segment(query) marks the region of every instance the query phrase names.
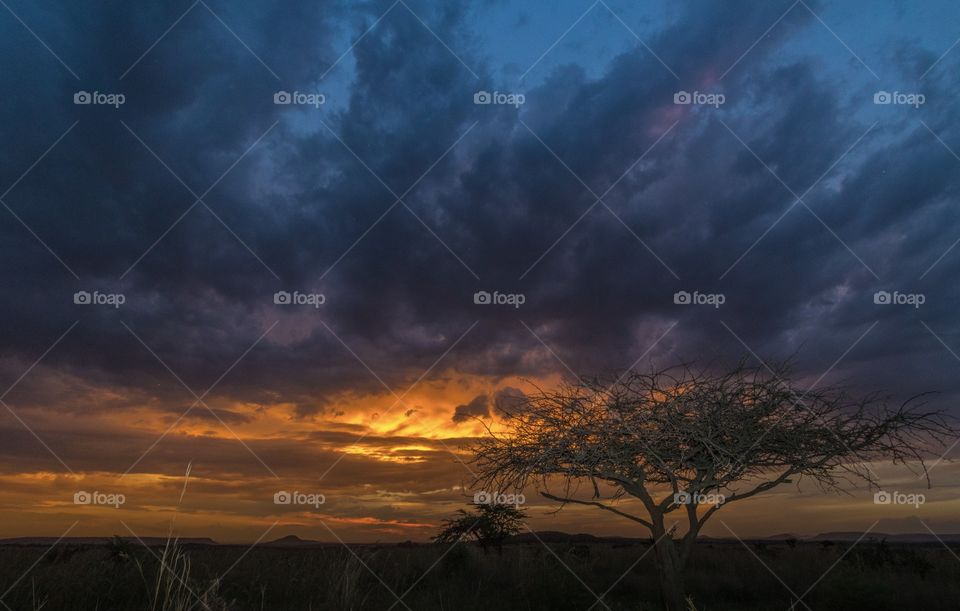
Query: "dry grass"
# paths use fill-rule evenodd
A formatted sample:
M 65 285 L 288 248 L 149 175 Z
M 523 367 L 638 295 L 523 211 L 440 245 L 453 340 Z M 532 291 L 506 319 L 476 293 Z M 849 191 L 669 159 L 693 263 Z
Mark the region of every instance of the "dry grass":
M 359 559 L 343 548 L 256 548 L 230 569 L 247 549 L 241 546 L 183 546 L 174 541 L 148 550 L 136 543 L 117 542 L 108 546 L 60 545 L 48 554 L 1 600 L 13 610 L 184 611 L 384 610 L 396 603 L 395 592 L 409 608 L 466 611 L 587 609 L 597 601 L 568 568 L 598 595 L 606 591 L 627 571 L 603 599 L 612 611 L 658 610 L 656 578 L 650 554 L 627 572 L 647 546 L 553 544 L 552 549 L 564 564 L 540 544 L 509 544 L 501 555 L 459 545 L 440 560 L 446 548 L 434 546 L 366 546 L 353 549 Z M 864 542 L 849 552 L 803 600 L 812 608 L 874 611 L 916 609 L 928 611 L 955 610 L 960 594 L 960 563 L 945 548 L 932 546 L 895 547 Z M 757 611 L 791 606 L 791 593 L 755 558 L 754 553 L 796 593 L 804 593 L 846 551 L 843 544 L 764 545 L 747 550 L 738 544 L 704 544 L 694 556 L 688 583 L 692 596 L 690 611 Z M 0 584 L 12 584 L 42 555 L 44 547 L 0 547 Z

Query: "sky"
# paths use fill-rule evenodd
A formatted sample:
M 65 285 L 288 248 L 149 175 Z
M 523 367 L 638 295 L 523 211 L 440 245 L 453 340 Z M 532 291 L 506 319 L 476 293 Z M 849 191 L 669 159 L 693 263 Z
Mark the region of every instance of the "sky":
M 960 417 L 960 289 L 955 281 L 960 270 L 960 12 L 955 3 L 792 1 L 685 2 L 562 1 L 229 3 L 218 0 L 97 4 L 3 0 L 0 12 L 0 285 L 0 537 L 170 533 L 241 543 L 282 536 L 355 541 L 427 540 L 442 519 L 473 500 L 469 446 L 515 397 L 583 375 L 688 362 L 778 361 L 792 357 L 799 384 L 888 394 L 895 400 L 935 390 L 935 405 Z M 926 496 L 924 505 L 877 505 L 866 486 L 829 496 L 812 487 L 787 487 L 724 511 L 705 534 L 752 536 L 833 531 L 960 532 L 960 470 L 938 458 L 931 472 L 932 489 L 905 468 L 874 464 L 887 489 Z M 531 491 L 525 505 L 533 529 L 643 536 L 634 526 L 584 508 L 557 508 Z M 323 504 L 275 504 L 280 491 L 323 496 Z

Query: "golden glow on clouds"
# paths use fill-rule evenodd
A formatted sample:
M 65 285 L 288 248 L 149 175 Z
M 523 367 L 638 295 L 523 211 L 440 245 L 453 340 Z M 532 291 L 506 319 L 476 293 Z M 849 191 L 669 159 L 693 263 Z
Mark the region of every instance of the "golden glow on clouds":
M 184 537 L 210 537 L 223 542 L 255 541 L 274 521 L 279 523 L 270 538 L 294 534 L 308 539 L 331 540 L 321 520 L 347 541 L 426 540 L 442 520 L 471 501 L 470 474 L 462 464 L 471 458 L 462 447 L 487 432 L 478 421 L 453 422 L 454 409 L 485 393 L 491 401 L 496 390 L 508 386 L 534 392 L 532 385 L 514 378 L 491 380 L 446 372 L 418 385 L 400 403 L 387 391 L 367 395 L 347 394 L 330 398 L 324 411 L 305 417 L 290 403 L 261 404 L 224 401 L 211 397 L 208 403 L 230 427 L 229 431 L 200 405 L 168 432 L 128 476 L 118 477 L 179 418 L 191 402 L 163 405 L 147 397 L 126 397 L 108 389 L 96 390 L 61 412 L 35 405 L 18 405 L 18 412 L 77 473 L 67 473 L 14 421 L 6 429 L 21 435 L 24 451 L 8 462 L 0 479 L 0 537 L 59 536 L 73 521 L 79 521 L 74 536 L 127 535 L 121 520 L 141 536 L 166 536 L 171 530 Z M 857 491 L 852 498 L 840 498 L 787 488 L 724 512 L 724 522 L 745 535 L 763 535 L 789 531 L 802 535 L 831 530 L 861 530 L 880 518 L 890 531 L 923 531 L 909 520 L 919 516 L 941 532 L 960 531 L 957 489 L 950 487 L 959 469 L 945 462 L 937 467 L 934 490 L 924 490 L 929 502 L 920 509 L 872 505 L 870 491 Z M 644 536 L 642 530 L 589 508 L 569 507 L 557 515 L 550 512 L 557 508 L 529 490 L 527 506 L 531 528 Z M 323 493 L 327 502 L 317 509 L 273 504 L 273 494 L 280 490 Z M 73 504 L 75 491 L 123 493 L 127 501 L 119 508 Z M 878 471 L 904 491 L 923 486 L 886 466 L 877 465 Z M 250 448 L 278 474 L 275 479 L 246 448 Z M 190 461 L 194 465 L 183 499 L 184 473 Z M 558 377 L 535 380 L 536 385 L 548 389 Z M 497 429 L 496 417 L 484 421 Z M 707 533 L 725 536 L 724 530 Z

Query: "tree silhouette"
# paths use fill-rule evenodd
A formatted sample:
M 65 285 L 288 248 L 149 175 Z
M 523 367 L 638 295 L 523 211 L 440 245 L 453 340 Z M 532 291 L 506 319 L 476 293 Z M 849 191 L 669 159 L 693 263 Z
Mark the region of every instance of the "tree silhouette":
M 477 485 L 489 489 L 522 489 L 532 485 L 547 499 L 596 507 L 643 525 L 652 535 L 664 604 L 669 611 L 684 609 L 685 592 L 683 574 L 700 530 L 720 508 L 806 477 L 827 491 L 840 491 L 855 480 L 879 486 L 867 461 L 886 459 L 926 472 L 923 455 L 956 433 L 940 411 L 925 410 L 924 394 L 893 407 L 877 394 L 857 399 L 836 388 L 802 390 L 791 378 L 788 365 L 750 367 L 742 362 L 724 373 L 715 373 L 686 366 L 648 373 L 627 372 L 617 377 L 582 380 L 531 396 L 513 407 L 505 421 L 507 432 L 491 433 L 476 446 Z M 682 536 L 666 526 L 666 518 L 675 511 L 687 520 Z M 617 501 L 627 496 L 638 499 L 643 510 L 638 516 L 619 507 Z M 591 495 L 578 494 L 579 486 L 588 484 Z
M 440 533 L 433 538 L 439 543 L 452 543 L 466 539 L 472 539 L 481 545 L 486 553 L 489 546 L 495 546 L 498 552 L 502 552 L 502 544 L 506 538 L 519 532 L 526 514 L 516 506 L 500 504 L 481 504 L 473 511 L 458 510 L 457 517 L 445 521 Z

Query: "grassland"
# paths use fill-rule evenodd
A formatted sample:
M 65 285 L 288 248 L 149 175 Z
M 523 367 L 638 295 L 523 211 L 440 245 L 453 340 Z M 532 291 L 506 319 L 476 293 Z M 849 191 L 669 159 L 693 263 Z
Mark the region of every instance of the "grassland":
M 7 592 L 0 600 L 12 610 L 94 611 L 153 609 L 168 611 L 191 609 L 228 610 L 377 610 L 396 609 L 465 611 L 598 609 L 649 611 L 659 609 L 653 557 L 644 543 L 550 544 L 549 549 L 537 542 L 505 545 L 501 555 L 462 543 L 452 548 L 430 545 L 339 546 L 265 547 L 186 545 L 177 549 L 147 548 L 134 541 L 116 542 L 105 546 L 62 542 L 52 549 L 39 545 L 0 545 L 0 583 Z M 805 594 L 797 609 L 858 611 L 953 610 L 960 608 L 960 562 L 952 551 L 937 545 L 893 545 L 869 540 L 851 548 L 850 543 L 770 543 L 704 542 L 693 558 L 687 585 L 699 611 L 764 611 L 789 608 L 796 595 Z

